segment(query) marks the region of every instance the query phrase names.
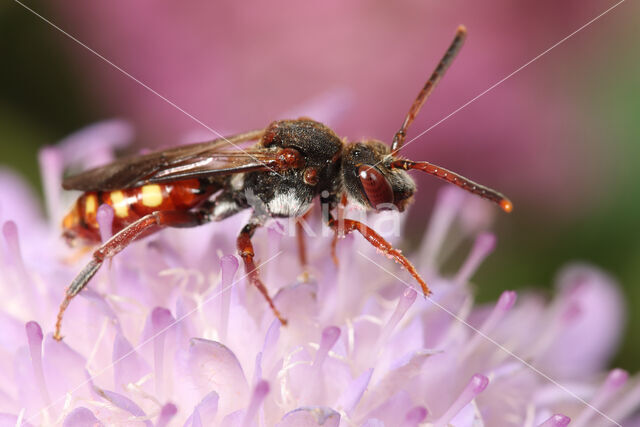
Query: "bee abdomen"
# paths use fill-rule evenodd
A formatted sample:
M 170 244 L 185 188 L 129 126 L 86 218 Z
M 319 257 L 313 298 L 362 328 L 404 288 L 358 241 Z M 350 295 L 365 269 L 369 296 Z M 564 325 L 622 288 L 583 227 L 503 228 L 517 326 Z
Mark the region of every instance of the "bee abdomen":
M 116 233 L 139 218 L 156 211 L 188 210 L 195 207 L 204 201 L 214 192 L 215 188 L 194 179 L 164 184 L 149 184 L 139 187 L 128 189 L 109 191 L 98 191 L 86 192 L 79 197 L 69 213 L 64 217 L 62 225 L 64 236 L 69 244 L 76 244 L 80 239 L 83 243 L 94 244 L 100 242 L 100 235 L 97 214 L 99 206 L 107 204 L 113 208 L 114 216 L 112 227 L 112 233 Z

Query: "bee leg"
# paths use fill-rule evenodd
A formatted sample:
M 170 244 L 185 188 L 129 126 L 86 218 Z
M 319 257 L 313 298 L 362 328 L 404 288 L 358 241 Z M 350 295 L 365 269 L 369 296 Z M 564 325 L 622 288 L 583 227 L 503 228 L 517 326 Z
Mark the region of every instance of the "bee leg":
M 337 225 L 334 229 L 334 234 L 331 245 L 331 253 L 333 261 L 336 267 L 339 267 L 339 260 L 337 256 L 337 247 L 338 239 L 345 236 L 344 225 L 343 227 L 345 211 L 348 202 L 345 194 L 343 194 L 340 203 L 336 206 L 337 214 Z
M 255 266 L 254 259 L 254 251 L 251 239 L 256 229 L 263 223 L 253 217 L 243 228 L 237 239 L 237 246 L 238 252 L 244 262 L 245 270 L 251 284 L 255 286 L 265 298 L 271 309 L 282 325 L 287 325 L 287 320 L 282 317 L 282 316 L 275 306 L 273 300 L 271 299 L 265 286 L 260 279 L 257 267 Z
M 298 249 L 299 260 L 302 270 L 302 281 L 306 283 L 309 281 L 308 261 L 306 248 L 305 235 L 305 228 L 301 221 L 306 221 L 310 217 L 311 211 L 311 209 L 300 218 L 296 218 L 296 233 Z
M 140 218 L 117 233 L 94 251 L 92 259 L 76 277 L 66 291 L 64 299 L 60 306 L 55 326 L 54 339 L 61 340 L 61 327 L 64 313 L 70 302 L 87 284 L 100 268 L 105 260 L 111 258 L 120 252 L 134 240 L 155 231 L 154 228 L 169 227 L 190 227 L 199 225 L 208 221 L 209 217 L 206 212 L 194 211 L 158 211 Z
M 345 235 L 353 231 L 358 231 L 368 242 L 388 256 L 392 258 L 406 269 L 418 282 L 422 289 L 424 296 L 427 297 L 431 292 L 425 282 L 418 273 L 415 268 L 407 258 L 398 250 L 394 248 L 381 236 L 368 226 L 358 221 L 349 219 L 344 219 L 342 225 Z M 338 221 L 330 217 L 329 222 L 329 226 L 335 229 L 339 227 Z

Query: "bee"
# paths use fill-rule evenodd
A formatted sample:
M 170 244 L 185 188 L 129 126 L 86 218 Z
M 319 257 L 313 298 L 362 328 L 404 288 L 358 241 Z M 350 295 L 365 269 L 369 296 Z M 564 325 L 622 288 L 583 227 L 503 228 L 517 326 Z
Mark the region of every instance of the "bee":
M 244 264 L 249 282 L 261 292 L 277 319 L 284 325 L 286 320 L 277 309 L 260 277 L 254 261 L 255 255 L 251 239 L 255 231 L 271 217 L 301 217 L 309 211 L 316 200 L 329 208 L 325 217 L 327 225 L 335 231 L 332 252 L 335 261 L 336 237 L 357 231 L 371 244 L 403 266 L 418 281 L 425 296 L 431 294 L 428 286 L 405 256 L 364 223 L 344 217 L 344 207 L 350 203 L 374 211 L 394 209 L 402 212 L 412 201 L 417 187 L 407 171 L 418 170 L 437 177 L 499 205 L 506 213 L 512 210 L 513 204 L 500 193 L 446 169 L 427 162 L 404 159 L 400 155 L 409 126 L 461 47 L 466 36 L 466 29 L 460 25 L 450 46 L 419 93 L 390 145 L 374 140 L 347 143 L 322 123 L 306 118 L 276 121 L 262 129 L 214 140 L 121 159 L 109 164 L 66 178 L 63 182 L 64 189 L 84 191 L 63 221 L 63 234 L 68 243 L 99 244 L 91 259 L 66 290 L 56 321 L 54 337 L 60 341 L 63 315 L 71 300 L 84 288 L 106 260 L 113 257 L 134 241 L 166 227 L 194 227 L 223 220 L 248 208 L 254 212 L 237 237 L 237 250 Z M 97 219 L 97 210 L 102 203 L 113 207 L 112 237 L 102 244 Z M 301 262 L 306 261 L 302 233 L 298 233 Z M 262 209 L 254 208 L 256 199 Z

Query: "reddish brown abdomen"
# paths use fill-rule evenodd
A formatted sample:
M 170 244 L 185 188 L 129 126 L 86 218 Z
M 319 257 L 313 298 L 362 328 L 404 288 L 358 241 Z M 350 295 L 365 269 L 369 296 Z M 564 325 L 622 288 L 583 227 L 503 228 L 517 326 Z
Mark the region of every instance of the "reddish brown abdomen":
M 65 217 L 62 224 L 64 236 L 70 244 L 84 243 L 89 244 L 99 243 L 101 239 L 96 215 L 99 205 L 108 204 L 114 209 L 114 215 L 112 233 L 116 233 L 139 218 L 156 211 L 187 210 L 194 208 L 209 198 L 216 188 L 204 186 L 196 179 L 163 184 L 150 184 L 135 188 L 122 190 L 99 192 L 87 192 L 80 196 L 69 213 Z

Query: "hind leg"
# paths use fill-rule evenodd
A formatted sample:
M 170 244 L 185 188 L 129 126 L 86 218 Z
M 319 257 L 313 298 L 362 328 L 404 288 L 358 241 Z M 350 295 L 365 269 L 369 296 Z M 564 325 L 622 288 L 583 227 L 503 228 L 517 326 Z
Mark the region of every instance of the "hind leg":
M 111 258 L 120 252 L 133 241 L 154 231 L 154 228 L 173 227 L 192 227 L 205 223 L 210 219 L 207 213 L 199 211 L 158 211 L 143 217 L 121 230 L 94 251 L 92 259 L 76 277 L 66 291 L 64 299 L 60 306 L 53 337 L 57 340 L 61 340 L 61 327 L 64 313 L 70 302 L 87 284 L 100 268 L 105 260 Z

